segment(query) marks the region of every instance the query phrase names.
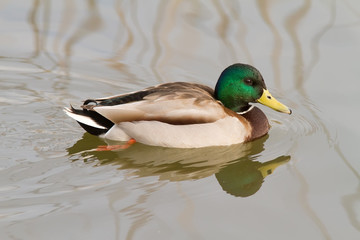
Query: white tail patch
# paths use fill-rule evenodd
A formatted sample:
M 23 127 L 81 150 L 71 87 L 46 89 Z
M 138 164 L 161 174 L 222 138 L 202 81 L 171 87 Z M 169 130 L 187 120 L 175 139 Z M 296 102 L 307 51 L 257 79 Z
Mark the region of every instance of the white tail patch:
M 64 111 L 69 117 L 70 117 L 77 121 L 89 126 L 94 127 L 100 129 L 106 129 L 106 128 L 102 126 L 97 123 L 92 119 L 90 117 L 73 113 L 72 110 L 66 107 L 65 106 Z
M 113 124 L 115 125 L 107 131 L 104 135 L 101 135 L 103 138 L 115 141 L 129 141 L 131 139 L 117 124 Z

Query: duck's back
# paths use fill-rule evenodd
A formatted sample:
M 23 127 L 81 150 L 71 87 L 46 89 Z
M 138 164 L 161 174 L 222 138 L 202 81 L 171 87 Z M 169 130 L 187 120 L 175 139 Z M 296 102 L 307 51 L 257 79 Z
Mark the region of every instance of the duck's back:
M 144 121 L 158 121 L 177 125 L 182 124 L 189 124 L 213 122 L 226 116 L 226 114 L 223 107 L 220 102 L 216 101 L 213 96 L 213 90 L 204 85 L 189 83 L 176 82 L 172 83 L 168 83 L 152 87 L 139 91 L 106 98 L 92 99 L 86 100 L 82 108 L 87 111 L 94 111 L 115 123 L 146 120 Z

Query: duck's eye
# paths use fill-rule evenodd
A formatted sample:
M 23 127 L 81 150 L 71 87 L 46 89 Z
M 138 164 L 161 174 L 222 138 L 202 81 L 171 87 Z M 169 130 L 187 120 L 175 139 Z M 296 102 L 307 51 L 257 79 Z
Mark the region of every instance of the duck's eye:
M 251 79 L 245 79 L 244 82 L 246 85 L 252 86 L 253 84 L 253 80 Z

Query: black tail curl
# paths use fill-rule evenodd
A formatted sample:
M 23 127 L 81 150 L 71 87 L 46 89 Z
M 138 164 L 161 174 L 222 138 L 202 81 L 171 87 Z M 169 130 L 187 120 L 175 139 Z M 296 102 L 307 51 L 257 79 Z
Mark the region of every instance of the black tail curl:
M 79 115 L 85 116 L 90 118 L 94 121 L 101 126 L 105 127 L 105 129 L 95 127 L 87 125 L 84 123 L 77 121 L 82 128 L 91 134 L 96 135 L 100 135 L 106 133 L 114 124 L 113 122 L 96 112 L 92 110 L 82 109 L 76 109 L 71 106 L 71 111 L 76 114 Z M 87 104 L 88 99 L 84 104 Z

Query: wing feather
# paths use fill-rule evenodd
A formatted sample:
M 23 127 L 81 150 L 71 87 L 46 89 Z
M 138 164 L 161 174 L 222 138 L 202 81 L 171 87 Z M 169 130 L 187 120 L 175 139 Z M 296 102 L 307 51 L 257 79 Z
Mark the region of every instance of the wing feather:
M 112 106 L 102 106 L 94 107 L 93 110 L 115 123 L 131 121 L 152 120 L 175 124 L 182 124 L 201 123 L 212 122 L 225 117 L 226 114 L 222 106 L 216 102 L 212 101 L 203 101 L 200 105 L 195 103 L 195 99 L 171 99 L 173 100 L 159 101 L 143 100 L 145 101 L 131 103 Z
M 96 99 L 88 102 L 96 101 L 96 105 L 86 105 L 82 108 L 95 111 L 115 123 L 131 121 L 152 120 L 164 122 L 172 124 L 187 124 L 213 122 L 226 116 L 223 106 L 217 100 L 213 98 L 213 90 L 206 86 L 198 84 L 188 83 L 181 83 L 177 82 L 164 84 L 146 89 L 138 92 L 116 96 L 109 98 Z

